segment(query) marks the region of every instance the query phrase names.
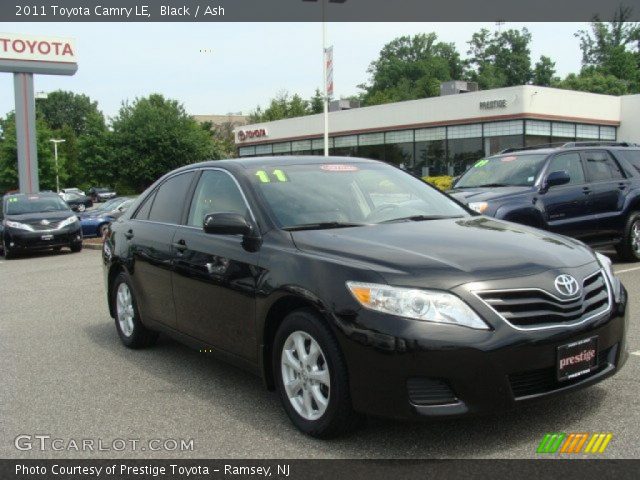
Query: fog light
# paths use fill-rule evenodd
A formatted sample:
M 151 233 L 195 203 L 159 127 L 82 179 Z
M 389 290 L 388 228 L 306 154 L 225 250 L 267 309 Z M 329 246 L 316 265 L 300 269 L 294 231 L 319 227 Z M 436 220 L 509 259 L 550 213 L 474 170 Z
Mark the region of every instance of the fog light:
M 14 242 L 10 242 L 9 246 L 12 247 L 16 246 L 15 245 L 15 243 Z

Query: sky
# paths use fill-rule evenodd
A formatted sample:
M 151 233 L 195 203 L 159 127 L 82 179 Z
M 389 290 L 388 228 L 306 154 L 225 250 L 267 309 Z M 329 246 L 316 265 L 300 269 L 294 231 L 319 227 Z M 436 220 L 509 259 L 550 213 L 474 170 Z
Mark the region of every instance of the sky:
M 322 27 L 320 23 L 4 23 L 0 23 L 0 32 L 39 34 L 76 39 L 79 70 L 73 77 L 39 75 L 35 77 L 35 88 L 38 93 L 62 89 L 85 94 L 97 101 L 101 110 L 108 116 L 115 115 L 123 101 L 157 92 L 182 102 L 189 114 L 206 114 L 249 113 L 258 105 L 265 105 L 278 92 L 284 90 L 309 98 L 322 83 Z M 494 23 L 331 23 L 327 25 L 328 43 L 334 46 L 334 80 L 336 97 L 358 94 L 357 85 L 368 81 L 367 68 L 386 43 L 401 35 L 436 32 L 441 41 L 454 42 L 464 57 L 467 50 L 467 41 L 481 28 L 498 29 Z M 532 64 L 542 55 L 550 56 L 556 63 L 557 73 L 561 76 L 580 70 L 581 53 L 574 32 L 589 27 L 581 23 L 506 23 L 501 29 L 528 27 L 533 37 L 531 48 Z M 11 73 L 0 73 L 0 116 L 14 109 L 13 82 Z

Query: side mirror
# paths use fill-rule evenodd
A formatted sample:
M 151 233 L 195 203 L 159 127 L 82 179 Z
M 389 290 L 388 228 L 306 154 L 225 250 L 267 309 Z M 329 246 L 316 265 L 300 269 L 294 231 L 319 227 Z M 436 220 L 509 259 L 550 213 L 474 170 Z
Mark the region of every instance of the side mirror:
M 570 178 L 569 174 L 565 171 L 556 171 L 548 174 L 545 183 L 545 190 L 547 190 L 553 186 L 557 186 L 566 184 L 570 182 Z
M 222 235 L 236 235 L 238 234 L 246 236 L 252 233 L 253 229 L 251 225 L 242 214 L 234 213 L 213 213 L 205 216 L 203 225 L 203 229 L 206 233 Z

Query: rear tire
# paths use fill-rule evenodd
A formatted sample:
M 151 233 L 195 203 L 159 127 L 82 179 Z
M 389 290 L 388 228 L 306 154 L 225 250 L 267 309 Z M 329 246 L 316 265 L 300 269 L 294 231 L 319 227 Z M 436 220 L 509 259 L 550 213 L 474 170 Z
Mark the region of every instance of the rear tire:
M 81 242 L 79 242 L 77 243 L 71 244 L 70 247 L 71 252 L 76 253 L 80 252 L 82 250 L 83 246 Z
M 158 333 L 148 329 L 141 322 L 134 293 L 130 282 L 126 274 L 122 272 L 115 279 L 111 291 L 111 298 L 114 314 L 115 312 L 115 323 L 118 334 L 123 344 L 127 347 L 133 349 L 138 349 L 152 346 L 157 341 Z
M 640 261 L 640 212 L 632 212 L 629 216 L 624 230 L 622 242 L 616 246 L 616 249 L 620 258 L 625 261 L 630 262 L 636 262 Z
M 284 319 L 275 336 L 272 361 L 275 380 L 284 409 L 294 425 L 305 434 L 319 438 L 329 438 L 343 435 L 355 429 L 361 423 L 362 417 L 352 409 L 346 364 L 337 341 L 329 328 L 315 311 L 308 309 L 301 309 L 291 313 Z

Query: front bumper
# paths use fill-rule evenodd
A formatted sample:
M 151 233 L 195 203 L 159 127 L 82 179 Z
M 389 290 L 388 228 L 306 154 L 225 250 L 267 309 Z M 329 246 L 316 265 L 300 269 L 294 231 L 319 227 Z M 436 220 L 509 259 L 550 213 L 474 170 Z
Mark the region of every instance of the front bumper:
M 79 224 L 56 230 L 29 231 L 4 227 L 4 242 L 6 246 L 15 251 L 43 250 L 51 248 L 76 245 L 82 242 L 82 232 Z
M 348 366 L 352 400 L 355 410 L 371 415 L 402 419 L 415 419 L 429 417 L 448 417 L 505 411 L 525 402 L 589 386 L 615 374 L 625 363 L 628 355 L 625 337 L 628 326 L 627 294 L 623 287 L 622 295 L 607 314 L 583 324 L 565 328 L 520 331 L 505 323 L 492 323 L 492 330 L 475 330 L 462 327 L 431 324 L 368 311 L 336 313 L 334 318 L 338 327 L 338 338 Z M 555 378 L 558 346 L 594 336 L 598 337 L 598 368 L 588 374 L 561 383 Z

